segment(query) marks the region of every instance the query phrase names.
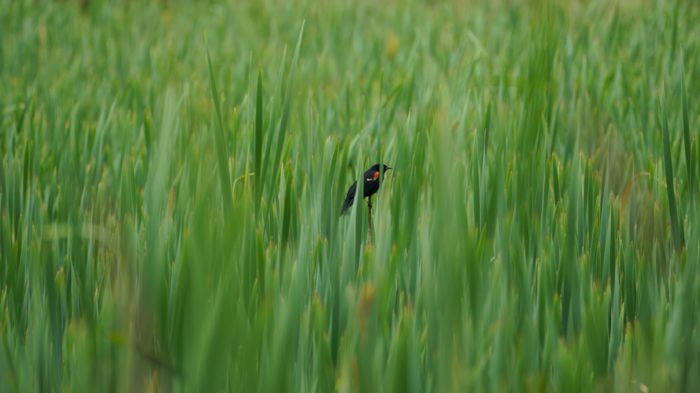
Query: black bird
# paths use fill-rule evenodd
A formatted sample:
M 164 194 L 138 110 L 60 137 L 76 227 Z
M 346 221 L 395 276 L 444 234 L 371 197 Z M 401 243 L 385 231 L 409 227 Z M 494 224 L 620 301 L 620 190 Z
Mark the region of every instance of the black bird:
M 384 173 L 392 168 L 384 164 L 377 163 L 366 171 L 363 176 L 364 182 L 363 197 L 370 197 L 369 204 L 371 210 L 371 196 L 377 192 L 380 186 L 382 173 Z M 350 187 L 342 206 L 341 215 L 346 213 L 353 204 L 355 199 L 357 188 L 357 182 L 355 181 Z

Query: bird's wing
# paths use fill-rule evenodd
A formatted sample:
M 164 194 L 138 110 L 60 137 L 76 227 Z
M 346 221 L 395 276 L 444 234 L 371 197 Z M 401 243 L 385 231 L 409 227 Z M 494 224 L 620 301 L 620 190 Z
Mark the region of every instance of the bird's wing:
M 347 213 L 348 209 L 351 207 L 354 202 L 355 196 L 356 194 L 357 182 L 354 182 L 350 187 L 345 198 L 341 211 L 341 215 Z

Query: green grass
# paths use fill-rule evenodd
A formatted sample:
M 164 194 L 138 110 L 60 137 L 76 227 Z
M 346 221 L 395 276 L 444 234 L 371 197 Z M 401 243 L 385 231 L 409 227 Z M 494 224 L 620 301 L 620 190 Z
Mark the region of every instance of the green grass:
M 430 392 L 499 391 L 696 391 L 700 386 L 700 217 L 698 210 L 700 161 L 700 8 L 694 1 L 456 1 L 451 4 L 429 1 L 84 1 L 0 0 L 0 381 L 1 391 L 176 391 Z M 393 166 L 374 202 L 373 233 L 369 242 L 366 204 L 356 203 L 349 216 L 338 216 L 345 190 L 365 169 L 378 160 Z

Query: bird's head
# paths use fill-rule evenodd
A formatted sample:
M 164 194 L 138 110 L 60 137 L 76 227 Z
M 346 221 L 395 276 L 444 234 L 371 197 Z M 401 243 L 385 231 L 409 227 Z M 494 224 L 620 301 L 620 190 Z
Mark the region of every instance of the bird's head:
M 374 171 L 382 171 L 384 172 L 394 168 L 387 166 L 389 165 L 384 164 L 376 163 L 378 164 L 374 164 L 370 169 Z
M 387 166 L 389 165 L 377 163 L 372 166 L 367 172 L 371 175 L 372 178 L 377 179 L 380 177 L 381 173 L 384 173 L 389 170 L 393 169 L 394 168 Z

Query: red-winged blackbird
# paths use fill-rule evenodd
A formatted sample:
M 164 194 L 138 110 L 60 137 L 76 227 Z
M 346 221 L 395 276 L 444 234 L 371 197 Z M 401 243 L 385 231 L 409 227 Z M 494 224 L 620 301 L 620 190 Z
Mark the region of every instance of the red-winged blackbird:
M 381 173 L 391 169 L 392 168 L 384 164 L 377 163 L 366 171 L 363 176 L 364 182 L 363 197 L 369 197 L 371 202 L 371 196 L 377 192 L 380 186 L 381 180 Z M 353 204 L 355 199 L 357 186 L 356 180 L 350 187 L 342 206 L 341 215 L 346 213 Z

